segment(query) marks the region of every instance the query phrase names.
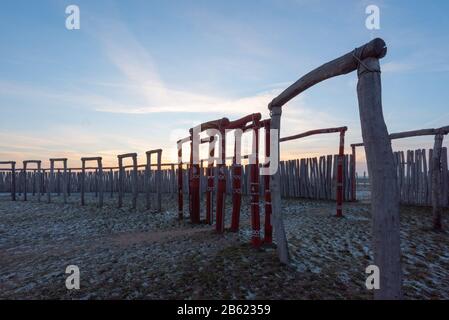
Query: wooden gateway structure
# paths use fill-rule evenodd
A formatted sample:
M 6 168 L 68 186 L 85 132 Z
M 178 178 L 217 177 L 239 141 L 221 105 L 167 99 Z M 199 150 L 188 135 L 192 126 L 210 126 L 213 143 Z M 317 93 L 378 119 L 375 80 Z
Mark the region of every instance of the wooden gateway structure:
M 393 153 L 386 125 L 383 117 L 381 91 L 381 70 L 379 60 L 385 56 L 387 51 L 386 44 L 382 39 L 376 38 L 368 43 L 353 50 L 348 53 L 317 68 L 302 77 L 271 101 L 268 107 L 271 113 L 271 129 L 278 130 L 278 135 L 281 125 L 282 107 L 289 101 L 309 88 L 327 79 L 357 70 L 358 78 L 357 91 L 363 141 L 365 145 L 368 169 L 371 178 L 372 190 L 372 228 L 374 260 L 374 264 L 380 268 L 380 289 L 375 291 L 375 298 L 388 299 L 397 299 L 402 297 L 402 279 L 399 222 L 399 200 L 396 179 Z M 271 178 L 271 183 L 273 223 L 280 262 L 289 263 L 289 255 L 286 235 L 282 217 L 279 170 Z
M 102 157 L 84 157 L 80 159 L 82 163 L 81 180 L 81 205 L 84 206 L 85 204 L 85 178 L 86 166 L 86 162 L 91 161 L 97 161 L 97 168 L 96 168 L 98 175 L 96 175 L 96 187 L 97 185 L 96 191 L 99 195 L 98 200 L 98 206 L 101 207 L 103 206 L 104 193 L 103 176 L 103 172 Z
M 35 186 L 37 181 L 38 188 L 37 189 L 38 202 L 42 201 L 41 200 L 41 194 L 43 190 L 41 172 L 41 160 L 24 160 L 23 163 L 22 176 L 23 174 L 23 200 L 27 202 L 27 165 L 32 163 L 37 165 L 37 171 L 33 176 L 33 187 Z M 33 195 L 36 191 L 34 187 L 32 191 Z
M 157 195 L 156 204 L 156 209 L 159 213 L 162 209 L 162 183 L 161 176 L 162 174 L 161 169 L 162 149 L 151 150 L 146 152 L 146 159 L 147 161 L 145 169 L 145 185 L 146 205 L 146 209 L 151 209 L 151 181 L 152 177 L 151 164 L 151 156 L 156 153 L 156 161 L 157 167 L 154 182 L 155 180 L 156 197 Z
M 50 203 L 51 201 L 51 195 L 55 181 L 54 171 L 56 162 L 62 162 L 63 164 L 63 174 L 62 181 L 63 197 L 65 205 L 67 203 L 68 189 L 67 162 L 67 158 L 50 158 L 50 170 L 48 179 L 47 198 L 47 202 Z M 59 170 L 58 168 L 57 182 L 58 188 L 58 194 L 60 190 L 59 187 L 61 184 L 59 180 L 60 179 Z
M 117 156 L 118 159 L 119 171 L 118 201 L 118 208 L 121 208 L 123 204 L 124 190 L 125 177 L 126 173 L 125 172 L 125 168 L 123 164 L 123 160 L 127 158 L 132 158 L 132 169 L 133 167 L 132 174 L 132 209 L 137 209 L 138 185 L 138 170 L 137 157 L 137 153 L 128 153 L 126 154 L 122 154 Z
M 251 208 L 251 241 L 254 247 L 258 247 L 263 243 L 272 244 L 271 207 L 271 199 L 268 176 L 264 181 L 265 188 L 264 192 L 265 208 L 264 240 L 260 236 L 260 206 L 259 201 L 260 193 L 259 186 L 260 182 L 259 171 L 259 130 L 264 127 L 266 132 L 265 141 L 266 158 L 270 156 L 270 133 L 269 126 L 270 120 L 261 120 L 261 113 L 254 113 L 233 121 L 224 118 L 207 122 L 190 129 L 190 136 L 177 141 L 178 157 L 178 205 L 179 219 L 183 219 L 183 207 L 182 146 L 190 142 L 190 162 L 188 167 L 189 177 L 189 203 L 190 219 L 192 223 L 200 223 L 200 170 L 204 170 L 200 166 L 203 160 L 199 156 L 199 144 L 209 143 L 208 164 L 206 172 L 207 176 L 206 201 L 206 223 L 211 224 L 213 220 L 212 204 L 215 178 L 217 179 L 215 220 L 215 228 L 217 233 L 223 233 L 225 229 L 225 198 L 227 186 L 226 161 L 226 136 L 228 132 L 234 131 L 234 152 L 232 158 L 232 211 L 230 232 L 239 232 L 242 190 L 242 167 L 241 162 L 242 158 L 249 159 Z M 252 154 L 241 156 L 241 143 L 242 133 L 253 131 Z M 219 157 L 215 157 L 215 143 L 219 140 Z M 206 132 L 209 137 L 203 138 L 199 137 L 200 132 Z M 214 162 L 218 164 L 214 173 Z
M 10 189 L 11 195 L 11 199 L 12 201 L 16 201 L 16 162 L 14 161 L 0 161 L 0 165 L 8 165 L 10 166 L 11 176 Z

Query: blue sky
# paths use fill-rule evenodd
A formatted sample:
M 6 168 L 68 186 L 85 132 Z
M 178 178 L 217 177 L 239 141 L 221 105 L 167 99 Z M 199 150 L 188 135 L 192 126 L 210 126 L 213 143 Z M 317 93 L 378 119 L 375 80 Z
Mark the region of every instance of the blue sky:
M 449 125 L 449 58 L 449 34 L 449 1 L 338 1 L 334 0 L 236 1 L 95 1 L 43 1 L 3 0 L 0 4 L 0 160 L 47 159 L 54 156 L 68 156 L 71 166 L 78 166 L 80 156 L 102 155 L 108 164 L 115 164 L 117 153 L 136 152 L 143 156 L 146 150 L 163 147 L 165 161 L 175 161 L 175 141 L 187 135 L 188 128 L 201 122 L 224 116 L 234 119 L 252 112 L 261 112 L 267 117 L 267 104 L 281 91 L 306 72 L 376 37 L 382 37 L 387 42 L 388 54 L 382 61 L 384 115 L 390 132 Z M 347 144 L 361 141 L 356 92 L 357 77 L 354 73 L 315 86 L 285 106 L 282 123 L 282 136 L 317 128 L 348 125 Z M 282 158 L 289 158 L 337 152 L 337 135 L 314 137 L 282 145 Z M 65 7 L 71 4 L 79 5 L 81 13 L 81 29 L 69 31 L 65 27 Z M 365 7 L 371 3 L 380 7 L 380 30 L 372 31 L 365 28 Z M 432 146 L 432 137 L 394 141 L 395 150 Z M 358 160 L 362 171 L 363 153 Z

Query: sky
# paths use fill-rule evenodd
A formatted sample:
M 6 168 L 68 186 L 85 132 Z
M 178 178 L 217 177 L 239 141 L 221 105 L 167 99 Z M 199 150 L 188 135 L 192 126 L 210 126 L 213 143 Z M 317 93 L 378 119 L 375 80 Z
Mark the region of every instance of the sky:
M 233 120 L 254 112 L 261 112 L 264 118 L 268 116 L 267 105 L 274 97 L 307 72 L 377 37 L 384 38 L 388 48 L 387 56 L 381 60 L 384 117 L 390 133 L 449 125 L 449 58 L 449 1 L 391 1 L 283 0 L 274 1 L 262 0 L 164 1 L 138 0 L 117 1 L 45 0 L 40 1 L 2 0 L 0 7 L 0 160 L 42 159 L 46 166 L 50 157 L 69 157 L 69 166 L 79 167 L 81 156 L 102 156 L 106 165 L 116 165 L 119 153 L 138 152 L 141 164 L 146 150 L 162 148 L 164 162 L 176 162 L 176 140 L 187 136 L 189 128 L 202 122 L 223 117 Z M 356 92 L 357 76 L 352 73 L 318 84 L 289 102 L 283 109 L 281 137 L 314 129 L 348 125 L 346 145 L 362 141 Z M 338 134 L 312 137 L 282 144 L 280 158 L 287 159 L 338 153 Z M 433 137 L 422 137 L 393 141 L 393 150 L 402 150 L 432 147 Z M 80 8 L 80 30 L 66 30 L 66 6 L 75 4 Z M 365 11 L 369 4 L 380 8 L 380 30 L 368 30 L 364 24 L 368 16 Z M 365 170 L 364 155 L 360 149 L 357 160 L 359 174 Z

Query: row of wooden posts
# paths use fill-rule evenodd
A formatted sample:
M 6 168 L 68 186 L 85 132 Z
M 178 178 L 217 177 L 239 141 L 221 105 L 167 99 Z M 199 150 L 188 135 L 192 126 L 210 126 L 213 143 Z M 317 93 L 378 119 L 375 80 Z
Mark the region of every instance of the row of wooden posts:
M 401 203 L 413 205 L 421 205 L 432 206 L 432 179 L 433 171 L 431 168 L 431 164 L 433 153 L 433 149 L 429 149 L 427 153 L 425 149 L 419 149 L 415 150 L 409 150 L 405 152 L 394 152 L 397 175 L 397 180 Z M 441 169 L 440 173 L 441 177 L 440 181 L 441 207 L 448 207 L 449 203 L 449 182 L 448 157 L 447 148 L 443 147 L 441 155 Z
M 104 193 L 109 191 L 112 197 L 115 190 L 118 195 L 118 207 L 122 207 L 124 194 L 130 189 L 132 194 L 132 208 L 136 209 L 139 183 L 139 168 L 136 153 L 117 155 L 119 167 L 103 167 L 101 157 L 93 157 L 81 158 L 82 168 L 67 168 L 67 158 L 50 158 L 50 169 L 42 169 L 40 160 L 27 160 L 23 162 L 23 168 L 17 170 L 15 161 L 2 161 L 0 164 L 10 166 L 10 168 L 2 169 L 0 176 L 0 192 L 10 192 L 12 200 L 16 201 L 16 190 L 23 195 L 23 201 L 27 200 L 28 189 L 41 201 L 41 196 L 46 194 L 48 203 L 50 203 L 54 192 L 63 195 L 64 204 L 72 192 L 80 192 L 81 205 L 85 205 L 85 193 L 93 191 L 98 199 L 98 206 L 102 208 L 104 201 Z M 146 151 L 147 161 L 141 174 L 143 183 L 142 189 L 145 194 L 146 208 L 151 210 L 152 206 L 151 194 L 156 193 L 156 210 L 161 212 L 162 204 L 162 149 Z M 152 170 L 151 156 L 157 154 L 156 171 Z M 133 162 L 132 166 L 126 166 L 122 163 L 125 158 L 131 158 Z M 85 166 L 88 161 L 94 161 L 98 164 L 94 167 Z M 27 168 L 28 163 L 35 163 L 37 168 L 31 169 Z M 62 168 L 55 169 L 55 163 L 62 162 Z M 134 170 L 126 171 L 130 167 Z
M 41 174 L 36 168 L 27 170 L 15 169 L 15 191 L 26 201 L 28 192 L 39 197 L 39 189 L 41 195 L 55 194 L 59 196 L 64 194 L 64 185 L 68 196 L 74 193 L 79 193 L 83 196 L 81 202 L 85 204 L 84 193 L 93 193 L 97 199 L 104 193 L 111 198 L 119 192 L 120 178 L 120 171 L 110 168 L 101 171 L 97 168 L 86 168 L 84 172 L 68 168 L 64 176 L 64 169 L 58 168 L 51 174 L 50 170 L 41 169 Z M 281 189 L 282 198 L 304 198 L 322 200 L 336 200 L 337 154 L 317 157 L 280 161 Z M 402 204 L 431 206 L 431 189 L 432 172 L 430 164 L 433 150 L 418 149 L 394 152 L 397 172 L 397 181 Z M 174 196 L 177 192 L 178 170 L 174 164 L 161 164 L 161 170 L 151 170 L 148 178 L 146 169 L 137 169 L 137 184 L 134 183 L 133 170 L 124 169 L 123 188 L 123 193 L 133 193 L 135 186 L 138 193 L 145 193 L 148 186 L 150 194 L 170 194 Z M 345 155 L 343 163 L 343 201 L 352 201 L 351 188 L 353 177 L 350 173 L 353 163 L 353 156 Z M 449 207 L 449 184 L 448 155 L 447 148 L 442 148 L 442 173 L 441 186 L 443 207 Z M 12 176 L 11 171 L 0 171 L 0 193 L 10 193 L 12 189 L 11 185 Z M 249 165 L 242 165 L 242 194 L 250 195 L 250 184 Z M 201 165 L 200 176 L 200 188 L 202 197 L 207 192 L 207 181 L 206 168 Z M 184 181 L 183 192 L 189 194 L 188 181 L 188 170 L 183 169 Z M 227 166 L 225 170 L 226 179 L 231 182 L 232 176 L 232 167 Z M 264 191 L 264 178 L 260 177 L 260 196 Z M 229 196 L 232 192 L 232 186 L 229 182 L 225 190 Z M 217 175 L 215 171 L 215 184 L 217 183 Z M 157 180 L 160 175 L 160 188 Z

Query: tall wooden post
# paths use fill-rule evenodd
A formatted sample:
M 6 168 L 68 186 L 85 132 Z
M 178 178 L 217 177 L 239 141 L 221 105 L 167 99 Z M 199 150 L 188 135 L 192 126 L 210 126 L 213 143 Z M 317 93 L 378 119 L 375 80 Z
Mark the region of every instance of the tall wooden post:
M 200 166 L 199 162 L 194 162 L 194 153 L 199 156 L 199 144 L 200 144 L 199 137 L 194 137 L 194 130 L 192 130 L 191 135 L 191 157 L 190 161 L 191 171 L 190 179 L 191 189 L 191 193 L 190 197 L 191 201 L 191 222 L 196 224 L 200 224 Z M 193 143 L 195 138 L 198 143 Z
M 151 153 L 147 151 L 146 156 L 147 160 L 145 169 L 145 189 L 146 205 L 146 209 L 149 210 L 151 209 L 151 189 L 150 191 L 151 183 Z
M 432 156 L 432 166 L 431 168 L 432 172 L 431 189 L 431 193 L 433 220 L 433 229 L 437 231 L 441 231 L 443 229 L 442 225 L 441 208 L 441 191 L 442 187 L 441 180 L 441 156 L 442 148 L 443 136 L 444 135 L 440 134 L 435 135 L 434 146 Z M 443 168 L 443 170 L 447 170 L 447 168 Z
M 217 165 L 218 171 L 217 193 L 216 208 L 216 233 L 224 233 L 224 223 L 225 207 L 226 185 L 226 176 L 225 172 L 226 164 L 226 134 L 224 128 L 220 128 L 220 157 L 219 161 Z
M 82 158 L 82 165 L 80 181 L 80 190 L 81 206 L 84 206 L 85 204 L 85 162 Z
M 71 192 L 72 176 L 72 171 L 69 167 L 67 175 L 67 187 L 66 185 L 67 192 L 67 196 L 69 197 L 71 196 Z
M 67 159 L 63 159 L 63 183 L 62 181 L 63 189 L 63 196 L 64 204 L 68 203 L 67 202 L 67 167 Z
M 112 168 L 111 168 L 109 173 L 110 177 L 110 196 L 111 200 L 113 198 L 114 186 L 114 173 Z
M 54 160 L 52 159 L 50 159 L 50 170 L 48 178 L 47 191 L 47 202 L 50 203 L 51 203 L 51 194 L 53 187 L 53 183 L 54 165 Z
M 22 171 L 23 177 L 23 185 L 24 183 L 23 190 L 23 200 L 26 201 L 27 201 L 27 175 L 26 177 L 27 171 L 27 162 L 25 161 L 23 161 L 23 167 Z
M 162 167 L 161 169 L 162 162 L 161 164 L 162 158 L 162 149 L 158 149 L 160 150 L 157 150 L 157 170 L 156 181 L 156 185 L 157 191 L 156 189 L 157 195 L 157 211 L 161 213 L 162 207 Z
M 372 213 L 373 243 L 374 263 L 380 270 L 380 289 L 374 291 L 375 299 L 402 299 L 402 280 L 400 238 L 399 203 L 393 154 L 387 128 L 383 116 L 381 96 L 381 84 L 379 58 L 369 57 L 359 61 L 358 70 L 358 81 L 357 90 L 363 140 L 365 148 L 368 168 L 372 189 L 372 197 L 371 201 Z M 354 57 L 360 60 L 356 51 Z
M 351 201 L 356 201 L 356 147 L 353 145 L 351 145 L 352 151 L 351 160 L 351 164 L 350 168 L 351 172 Z
M 337 204 L 336 215 L 337 217 L 341 217 L 343 216 L 342 212 L 343 192 L 343 171 L 344 149 L 344 142 L 345 132 L 343 129 L 340 133 L 339 153 L 338 157 L 337 178 L 337 187 L 336 194 Z
M 253 158 L 250 162 L 250 181 L 251 203 L 251 211 L 252 233 L 252 245 L 257 248 L 261 246 L 260 231 L 259 191 L 259 133 L 259 129 L 256 125 L 253 132 Z
M 98 165 L 98 191 L 99 193 L 98 206 L 101 207 L 103 206 L 104 198 L 104 191 L 103 172 L 102 159 L 100 156 L 97 161 Z
M 12 201 L 16 201 L 16 167 L 15 169 L 16 162 L 12 161 L 14 162 L 11 162 L 11 195 Z
M 231 226 L 230 230 L 233 232 L 237 232 L 239 229 L 239 224 L 241 207 L 242 189 L 241 184 L 242 174 L 242 170 L 241 157 L 237 156 L 241 154 L 241 146 L 242 130 L 235 130 L 235 134 L 234 153 L 232 169 L 232 204 L 233 206 L 232 211 Z
M 272 244 L 272 228 L 271 215 L 272 211 L 270 183 L 270 176 L 265 174 L 264 179 L 265 210 L 264 231 L 264 244 Z M 266 121 L 265 124 L 265 162 L 269 161 L 270 157 L 270 121 Z M 266 163 L 264 167 L 269 167 L 270 163 Z
M 132 208 L 135 209 L 137 208 L 138 186 L 138 172 L 137 155 L 136 155 L 132 157 L 133 163 L 133 187 L 132 189 L 133 193 L 132 204 Z
M 123 204 L 124 180 L 124 176 L 125 174 L 123 166 L 123 161 L 121 157 L 119 155 L 118 162 L 119 166 L 118 179 L 118 208 L 121 208 Z
M 275 141 L 279 153 L 276 173 L 270 176 L 270 183 L 272 206 L 273 213 L 272 218 L 274 230 L 274 234 L 276 239 L 278 255 L 281 263 L 288 264 L 290 259 L 287 240 L 283 221 L 283 217 L 281 204 L 280 181 L 279 161 L 280 159 L 280 145 L 279 141 L 280 137 L 280 123 L 282 111 L 282 107 L 272 106 L 271 111 L 271 130 L 277 130 L 277 141 Z
M 206 202 L 206 224 L 213 224 L 213 216 L 212 212 L 213 208 L 213 201 L 214 179 L 214 164 L 215 148 L 215 144 L 216 140 L 214 136 L 212 136 L 209 146 L 209 153 L 208 164 L 206 172 L 207 172 L 207 179 Z

